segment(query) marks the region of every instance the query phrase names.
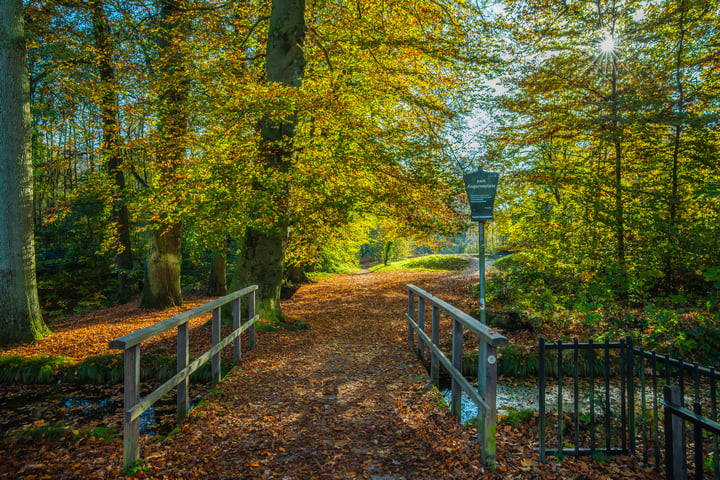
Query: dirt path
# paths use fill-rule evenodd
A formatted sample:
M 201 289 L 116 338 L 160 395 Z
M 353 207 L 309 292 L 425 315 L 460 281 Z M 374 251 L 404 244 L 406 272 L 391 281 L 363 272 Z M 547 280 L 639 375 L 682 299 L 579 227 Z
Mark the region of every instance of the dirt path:
M 304 479 L 311 478 L 446 478 L 460 472 L 452 472 L 456 468 L 468 469 L 468 461 L 478 468 L 476 449 L 469 437 L 474 431 L 461 426 L 439 408 L 440 400 L 436 394 L 423 392 L 425 373 L 406 349 L 406 328 L 403 316 L 407 303 L 404 285 L 411 281 L 422 287 L 438 283 L 447 276 L 431 274 L 387 274 L 345 275 L 303 287 L 284 307 L 287 316 L 310 323 L 312 330 L 264 337 L 256 351 L 221 386 L 222 393 L 213 398 L 214 404 L 202 407 L 202 419 L 196 415 L 177 438 L 149 449 L 144 455 L 153 471 L 167 469 L 182 478 L 195 476 Z

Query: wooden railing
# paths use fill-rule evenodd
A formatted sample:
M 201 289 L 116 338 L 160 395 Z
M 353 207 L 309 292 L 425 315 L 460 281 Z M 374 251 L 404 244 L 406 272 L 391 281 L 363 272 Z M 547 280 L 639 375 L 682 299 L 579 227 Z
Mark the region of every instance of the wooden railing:
M 220 353 L 223 348 L 233 342 L 234 362 L 239 361 L 241 354 L 240 334 L 249 329 L 249 342 L 251 349 L 255 344 L 255 330 L 254 325 L 260 316 L 255 314 L 255 293 L 257 284 L 237 291 L 201 306 L 111 341 L 109 345 L 111 349 L 124 349 L 124 381 L 123 464 L 126 468 L 138 460 L 139 438 L 139 420 L 141 415 L 173 388 L 177 386 L 177 417 L 179 422 L 187 415 L 189 408 L 189 376 L 204 364 L 211 360 L 212 384 L 219 382 L 221 377 L 221 360 Z M 177 373 L 154 391 L 140 400 L 140 344 L 177 326 Z M 189 364 L 189 321 L 212 310 L 211 339 L 213 347 Z M 221 340 L 221 308 L 232 301 L 233 332 Z M 240 303 L 243 296 L 248 296 L 249 320 L 240 325 Z
M 703 430 L 713 434 L 714 446 L 714 454 L 711 458 L 714 465 L 714 473 L 713 478 L 720 478 L 720 469 L 717 458 L 717 439 L 720 434 L 720 423 L 702 415 L 702 406 L 700 402 L 694 402 L 692 411 L 682 407 L 683 398 L 680 387 L 665 385 L 662 403 L 664 407 L 664 421 L 666 464 L 666 479 L 670 480 L 681 479 L 688 479 L 688 470 L 686 454 L 686 447 L 684 429 L 684 420 L 693 424 L 694 461 L 695 479 L 701 480 L 705 478 L 704 473 L 705 462 L 703 440 Z
M 509 343 L 507 338 L 497 333 L 490 332 L 489 328 L 460 310 L 412 285 L 408 285 L 408 312 L 406 316 L 408 323 L 408 345 L 414 349 L 414 333 L 418 334 L 417 354 L 420 359 L 424 359 L 426 345 L 431 353 L 431 368 L 430 377 L 432 384 L 437 386 L 439 382 L 439 365 L 442 364 L 452 377 L 451 413 L 460 418 L 462 392 L 465 391 L 478 407 L 478 441 L 481 445 L 481 461 L 486 465 L 494 465 L 496 458 L 496 426 L 497 349 Z M 478 388 L 474 388 L 462 374 L 463 332 L 464 327 L 473 332 L 479 338 L 478 372 Z M 452 362 L 447 358 L 439 347 L 440 331 L 440 312 L 443 312 L 452 319 Z M 425 303 L 432 305 L 431 322 L 431 338 L 425 332 Z M 417 296 L 418 313 L 416 324 L 414 296 Z M 479 415 L 482 411 L 482 421 Z

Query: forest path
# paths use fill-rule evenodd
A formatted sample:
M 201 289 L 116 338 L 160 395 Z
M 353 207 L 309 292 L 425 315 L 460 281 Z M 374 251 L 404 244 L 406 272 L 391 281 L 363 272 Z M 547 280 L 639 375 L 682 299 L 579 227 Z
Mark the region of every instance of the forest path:
M 518 427 L 502 425 L 498 428 L 497 465 L 493 469 L 481 466 L 475 428 L 463 426 L 449 414 L 436 390 L 426 390 L 427 374 L 407 347 L 406 333 L 407 283 L 411 283 L 468 312 L 475 304 L 466 287 L 478 273 L 472 267 L 459 274 L 420 272 L 387 272 L 337 276 L 302 287 L 290 301 L 282 303 L 287 316 L 310 323 L 312 330 L 274 333 L 258 332 L 258 344 L 190 416 L 175 435 L 155 444 L 156 437 L 143 437 L 140 464 L 132 478 L 195 479 L 286 479 L 290 480 L 359 478 L 381 480 L 420 479 L 599 479 L 614 478 L 657 479 L 657 471 L 640 466 L 635 458 L 621 456 L 602 461 L 552 457 L 545 466 L 538 463 L 536 418 Z M 30 436 L 0 438 L 0 479 L 36 479 L 46 478 L 91 479 L 126 478 L 121 474 L 122 441 L 100 439 L 69 417 L 58 438 L 48 435 L 34 441 Z M 167 318 L 169 312 L 146 312 L 131 304 L 76 316 L 61 323 L 56 334 L 32 345 L 15 348 L 23 352 L 72 353 L 79 358 L 107 351 L 107 339 Z M 110 427 L 120 425 L 120 410 L 104 422 Z M 43 428 L 49 425 L 41 418 L 32 425 Z M 201 344 L 207 329 L 196 329 Z M 82 348 L 76 346 L 78 335 L 83 339 Z M 175 343 L 170 336 L 161 343 Z
M 436 392 L 426 390 L 426 373 L 407 348 L 405 312 L 407 307 L 406 283 L 412 283 L 452 302 L 464 294 L 461 275 L 424 272 L 392 272 L 361 275 L 341 275 L 304 286 L 283 307 L 287 316 L 309 323 L 312 330 L 262 335 L 255 350 L 224 381 L 208 403 L 195 410 L 178 435 L 162 443 L 146 446 L 140 456 L 153 473 L 166 472 L 174 477 L 309 479 L 313 478 L 360 478 L 383 479 L 460 477 L 480 473 L 479 450 L 474 442 L 475 428 L 464 427 L 451 417 Z

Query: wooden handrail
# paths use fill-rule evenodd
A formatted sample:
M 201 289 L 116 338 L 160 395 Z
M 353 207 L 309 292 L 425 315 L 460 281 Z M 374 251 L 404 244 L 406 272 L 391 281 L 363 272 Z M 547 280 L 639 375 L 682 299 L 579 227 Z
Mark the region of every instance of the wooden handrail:
M 490 345 L 501 347 L 509 345 L 508 339 L 502 335 L 496 332 L 491 332 L 488 327 L 466 313 L 438 298 L 413 285 L 408 284 L 407 288 L 422 297 L 429 303 L 436 306 L 446 313 L 451 318 L 460 322 L 467 328 L 477 335 L 480 339 Z
M 452 377 L 452 389 L 451 410 L 452 414 L 459 417 L 461 412 L 461 398 L 464 390 L 478 407 L 478 412 L 482 411 L 483 421 L 478 418 L 478 441 L 481 445 L 481 457 L 484 464 L 491 465 L 495 463 L 496 455 L 496 419 L 497 348 L 509 345 L 508 339 L 499 333 L 493 332 L 486 326 L 460 310 L 413 285 L 408 285 L 408 311 L 405 315 L 408 325 L 408 345 L 414 349 L 414 332 L 418 334 L 417 356 L 423 360 L 426 344 L 431 353 L 431 365 L 430 380 L 436 386 L 439 382 L 439 366 L 441 362 Z M 478 370 L 478 388 L 474 389 L 462 373 L 462 360 L 463 328 L 467 328 L 479 337 Z M 452 343 L 452 361 L 448 359 L 439 347 L 439 326 L 440 310 L 453 320 Z M 430 303 L 432 309 L 431 324 L 432 339 L 425 332 L 425 303 Z M 418 296 L 418 310 L 416 318 L 414 296 Z
M 220 382 L 221 370 L 220 351 L 232 342 L 235 362 L 239 361 L 241 353 L 240 335 L 246 330 L 250 331 L 249 343 L 251 348 L 255 345 L 255 324 L 259 318 L 255 313 L 255 293 L 258 287 L 253 285 L 234 292 L 188 311 L 111 341 L 109 345 L 111 349 L 123 349 L 124 372 L 123 466 L 127 468 L 139 458 L 139 419 L 142 414 L 172 389 L 177 387 L 177 418 L 180 423 L 189 410 L 189 376 L 208 361 L 212 362 L 212 384 Z M 141 400 L 139 395 L 140 385 L 140 344 L 177 326 L 177 373 L 163 384 Z M 212 311 L 211 337 L 212 347 L 189 365 L 189 320 Z M 223 339 L 220 338 L 221 307 L 232 302 L 233 331 Z M 240 301 L 243 296 L 248 296 L 249 320 L 240 325 Z
M 157 323 L 136 331 L 114 340 L 110 341 L 109 345 L 110 349 L 126 349 L 167 331 L 201 315 L 209 312 L 228 303 L 233 300 L 244 296 L 258 289 L 257 285 L 253 285 L 231 293 L 225 296 Z

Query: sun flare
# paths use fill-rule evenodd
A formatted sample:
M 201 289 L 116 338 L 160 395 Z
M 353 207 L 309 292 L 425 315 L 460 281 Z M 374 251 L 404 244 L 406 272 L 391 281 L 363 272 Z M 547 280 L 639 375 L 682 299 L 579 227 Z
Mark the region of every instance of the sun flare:
M 613 35 L 606 31 L 604 38 L 600 43 L 600 48 L 603 53 L 609 54 L 615 51 L 616 47 L 616 40 Z

